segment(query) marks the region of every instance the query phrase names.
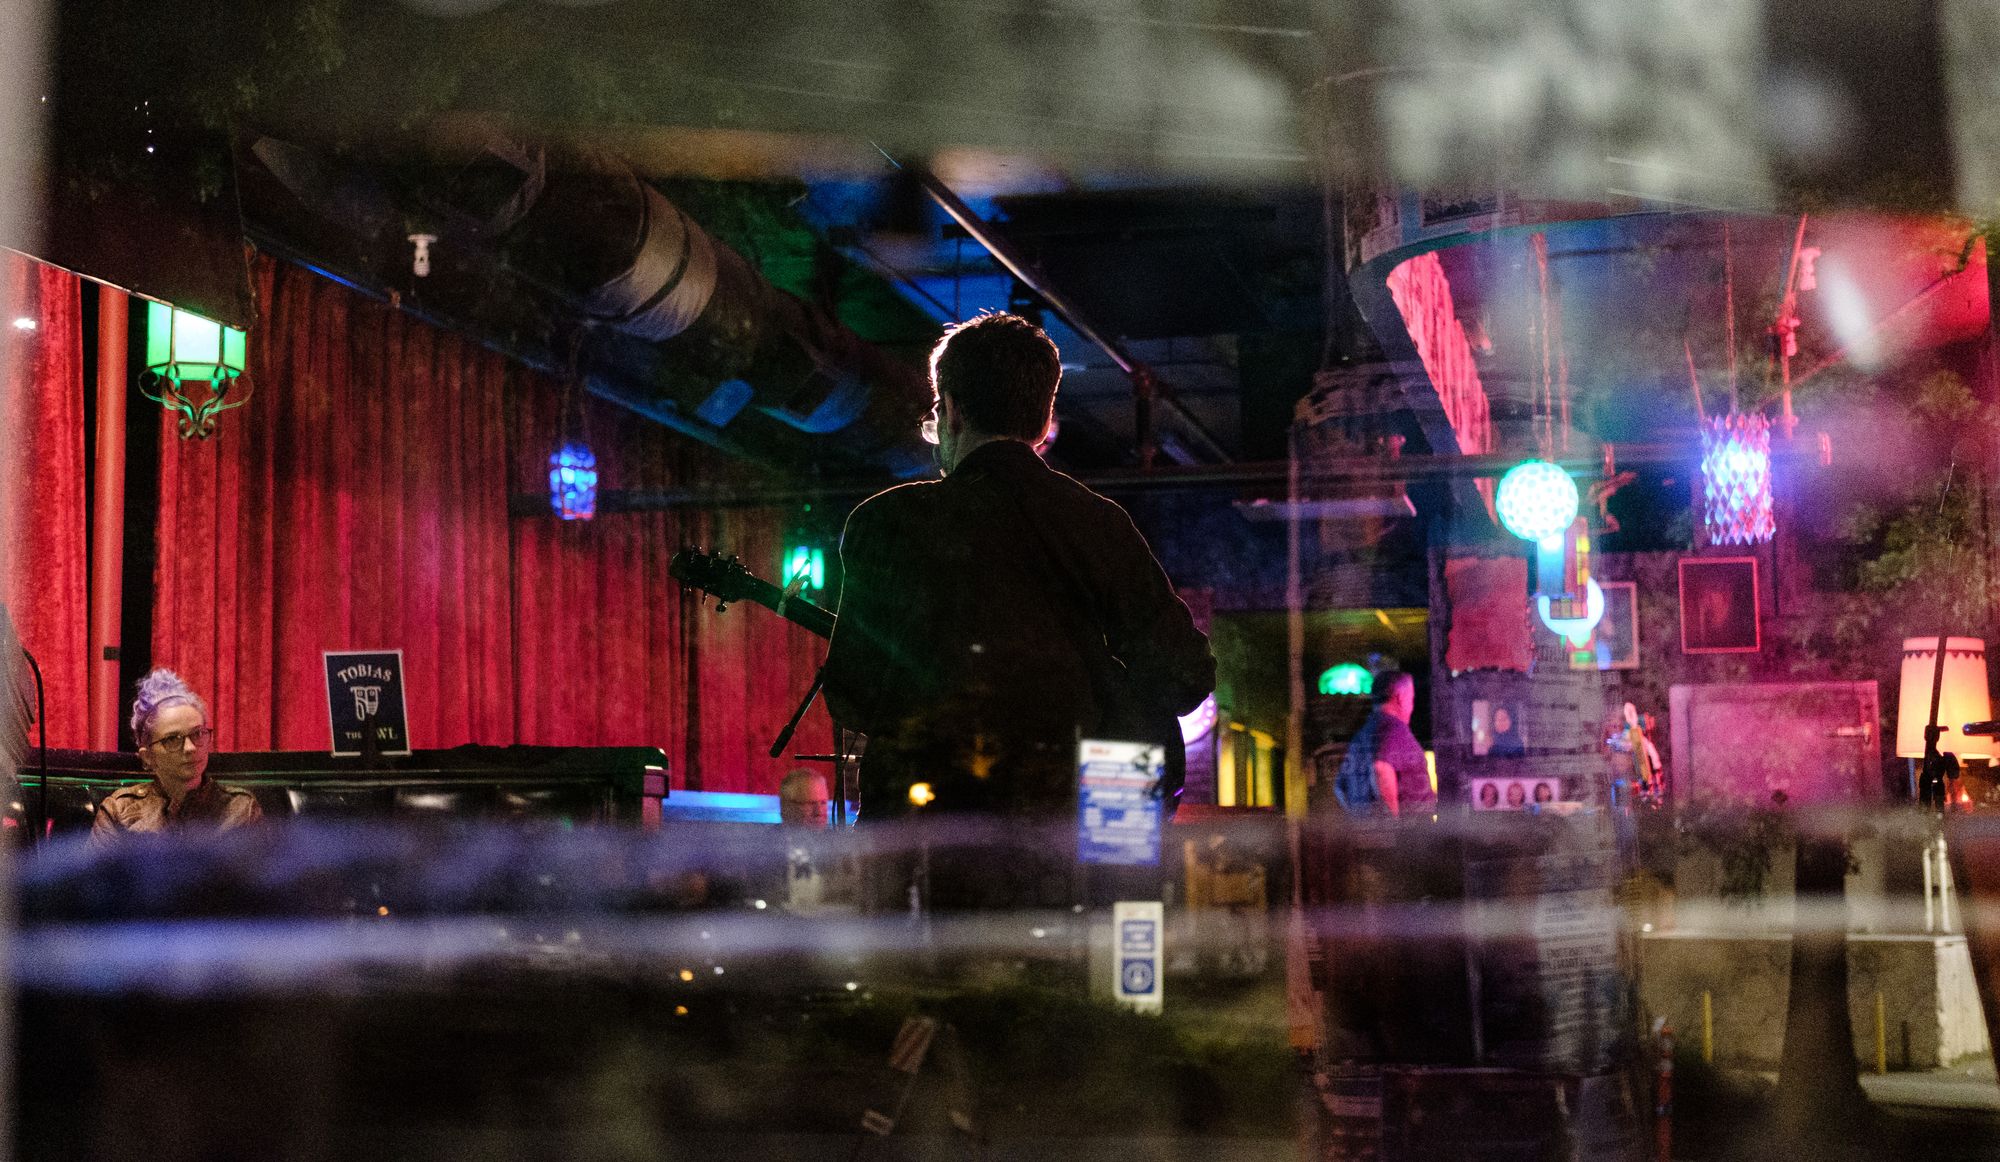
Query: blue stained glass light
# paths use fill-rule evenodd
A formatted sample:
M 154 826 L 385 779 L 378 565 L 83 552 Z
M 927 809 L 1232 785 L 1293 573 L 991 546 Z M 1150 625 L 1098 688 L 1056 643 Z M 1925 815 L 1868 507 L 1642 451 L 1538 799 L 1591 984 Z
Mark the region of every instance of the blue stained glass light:
M 550 488 L 552 508 L 565 520 L 589 520 L 594 517 L 598 475 L 594 456 L 586 445 L 572 441 L 564 444 L 550 458 Z
M 1498 486 L 1495 505 L 1502 526 L 1515 536 L 1538 543 L 1560 537 L 1575 519 L 1579 511 L 1580 495 L 1576 485 L 1567 472 L 1551 462 L 1531 459 L 1518 464 L 1503 476 Z

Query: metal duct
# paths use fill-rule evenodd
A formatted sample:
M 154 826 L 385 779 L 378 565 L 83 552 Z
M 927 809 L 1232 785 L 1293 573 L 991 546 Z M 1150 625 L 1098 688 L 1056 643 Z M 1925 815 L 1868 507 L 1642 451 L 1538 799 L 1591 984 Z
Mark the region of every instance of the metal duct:
M 620 160 L 601 153 L 550 149 L 542 193 L 501 241 L 508 263 L 559 294 L 600 328 L 584 349 L 590 364 L 642 369 L 657 398 L 649 402 L 718 428 L 734 429 L 754 417 L 767 418 L 798 434 L 826 440 L 905 477 L 930 468 L 929 448 L 914 439 L 916 426 L 933 402 L 923 369 L 897 360 L 849 331 L 826 311 L 770 284 L 737 252 L 717 240 Z
M 339 228 L 332 234 L 280 204 L 259 179 L 260 216 L 297 250 L 405 296 L 405 305 L 470 326 L 532 363 L 572 368 L 592 392 L 733 453 L 797 467 L 843 460 L 873 464 L 904 478 L 932 469 L 931 449 L 917 438 L 918 423 L 933 405 L 927 377 L 918 361 L 898 359 L 848 330 L 826 310 L 779 289 L 615 156 L 491 134 L 449 166 L 418 168 L 332 156 L 266 137 L 245 152 L 303 207 Z M 405 282 L 411 228 L 435 234 L 436 269 L 419 282 Z

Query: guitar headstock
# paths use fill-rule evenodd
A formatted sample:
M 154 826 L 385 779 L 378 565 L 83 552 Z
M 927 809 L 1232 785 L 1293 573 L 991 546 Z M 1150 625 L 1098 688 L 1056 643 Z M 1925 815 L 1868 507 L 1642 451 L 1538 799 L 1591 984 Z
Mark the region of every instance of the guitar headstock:
M 758 585 L 763 584 L 734 556 L 720 556 L 690 546 L 677 551 L 669 563 L 669 575 L 684 584 L 715 597 L 724 603 L 753 599 Z

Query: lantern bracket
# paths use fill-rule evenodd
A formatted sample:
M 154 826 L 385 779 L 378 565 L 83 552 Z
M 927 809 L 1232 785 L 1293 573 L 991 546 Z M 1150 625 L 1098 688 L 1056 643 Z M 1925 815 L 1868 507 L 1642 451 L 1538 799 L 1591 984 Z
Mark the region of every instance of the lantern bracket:
M 227 394 L 235 377 L 205 381 L 209 387 L 206 397 L 198 400 L 190 397 L 181 378 L 148 370 L 139 375 L 138 386 L 142 395 L 178 416 L 177 429 L 181 439 L 208 439 L 215 435 L 220 412 L 245 405 L 253 393 L 247 390 L 232 400 Z

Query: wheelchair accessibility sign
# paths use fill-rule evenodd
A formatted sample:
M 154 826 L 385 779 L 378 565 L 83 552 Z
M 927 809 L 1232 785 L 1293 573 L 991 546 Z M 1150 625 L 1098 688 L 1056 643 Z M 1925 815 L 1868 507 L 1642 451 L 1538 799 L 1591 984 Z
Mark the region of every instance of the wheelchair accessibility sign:
M 1159 901 L 1127 901 L 1114 904 L 1112 930 L 1116 954 L 1112 959 L 1115 969 L 1114 995 L 1120 1002 L 1140 1011 L 1159 1012 L 1164 1008 L 1161 977 L 1164 909 Z

